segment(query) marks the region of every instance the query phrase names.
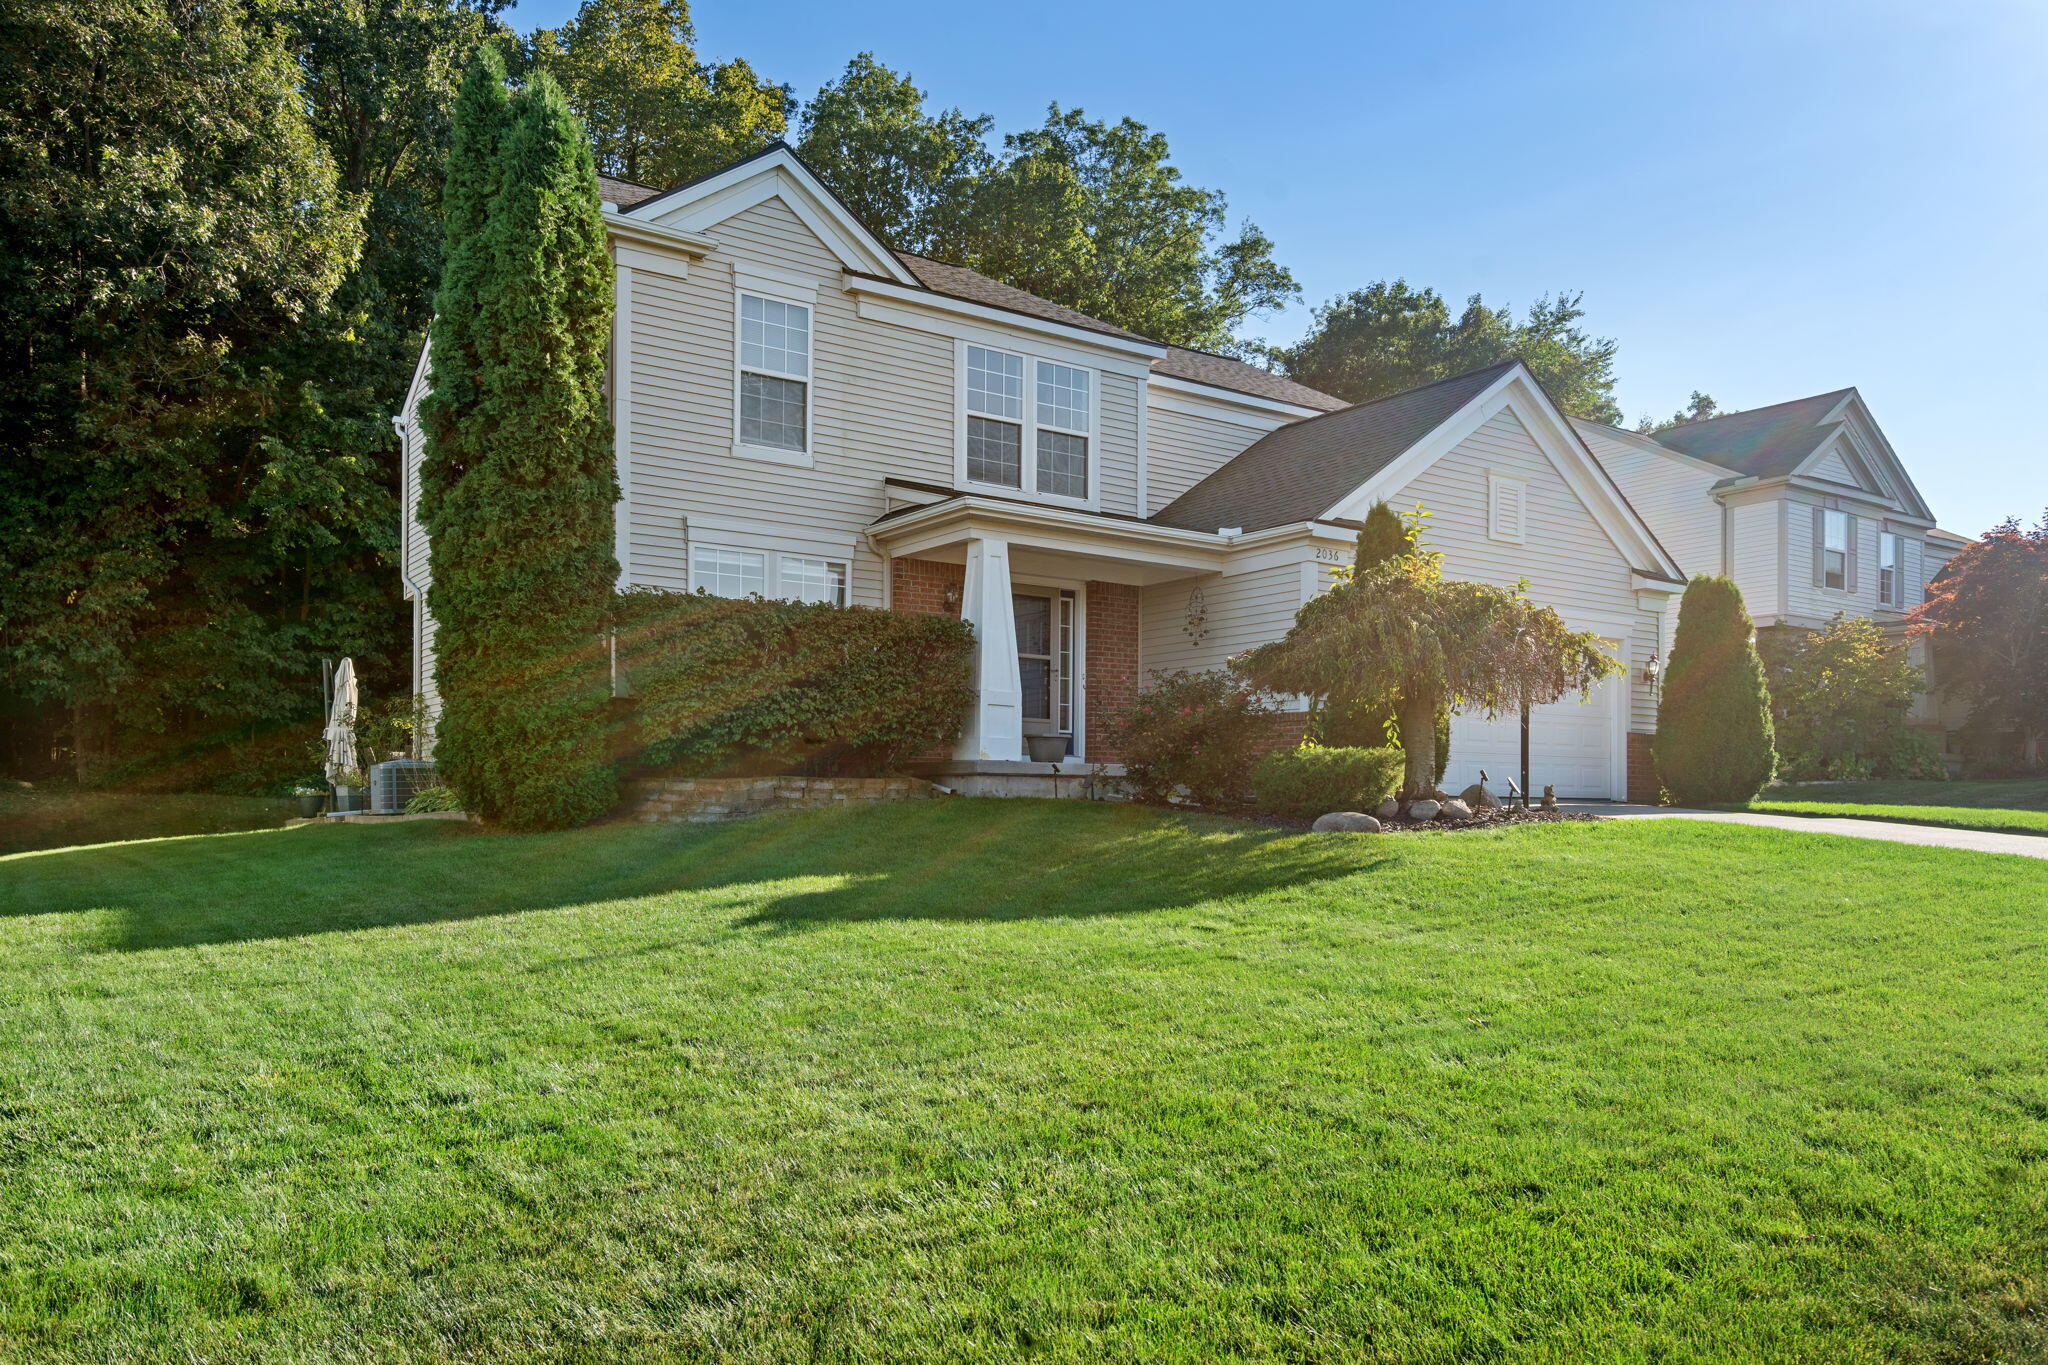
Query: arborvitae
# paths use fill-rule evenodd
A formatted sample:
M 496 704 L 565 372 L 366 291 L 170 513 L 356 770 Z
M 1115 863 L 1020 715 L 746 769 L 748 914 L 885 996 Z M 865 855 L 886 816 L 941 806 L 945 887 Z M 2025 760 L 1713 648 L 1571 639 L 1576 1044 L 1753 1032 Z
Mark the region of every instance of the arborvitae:
M 1334 747 L 1372 748 L 1401 742 L 1394 698 L 1328 698 L 1316 716 L 1316 732 L 1321 743 Z M 1357 534 L 1354 574 L 1415 551 L 1419 544 L 1419 527 L 1403 518 L 1382 500 L 1370 507 Z M 1435 724 L 1436 756 L 1433 781 L 1440 783 L 1449 758 L 1449 708 L 1439 708 Z
M 1669 664 L 1665 672 L 1654 749 L 1659 778 L 1668 795 L 1681 804 L 1746 802 L 1769 782 L 1775 765 L 1773 724 L 1763 669 L 1756 646 L 1753 624 L 1737 586 L 1726 577 L 1702 576 L 1691 579 L 1683 596 Z
M 610 689 L 604 637 L 617 567 L 613 551 L 613 507 L 618 495 L 603 380 L 612 309 L 612 281 L 590 144 L 552 80 L 542 73 L 513 99 L 498 155 L 501 176 L 484 219 L 471 336 L 476 362 L 476 403 L 449 414 L 461 462 L 446 470 L 435 529 L 433 605 L 438 625 L 437 675 L 444 703 L 435 756 L 471 811 L 514 828 L 560 827 L 593 818 L 616 800 L 616 772 L 605 756 Z

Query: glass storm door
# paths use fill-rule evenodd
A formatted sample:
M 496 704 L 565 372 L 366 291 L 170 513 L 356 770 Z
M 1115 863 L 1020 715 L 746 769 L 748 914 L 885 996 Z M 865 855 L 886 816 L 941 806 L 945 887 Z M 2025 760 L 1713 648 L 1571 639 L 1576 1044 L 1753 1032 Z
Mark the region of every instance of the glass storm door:
M 1025 735 L 1072 733 L 1074 687 L 1072 669 L 1076 599 L 1072 590 L 1052 591 L 1013 592 L 1013 606 L 1021 687 L 1021 716 Z

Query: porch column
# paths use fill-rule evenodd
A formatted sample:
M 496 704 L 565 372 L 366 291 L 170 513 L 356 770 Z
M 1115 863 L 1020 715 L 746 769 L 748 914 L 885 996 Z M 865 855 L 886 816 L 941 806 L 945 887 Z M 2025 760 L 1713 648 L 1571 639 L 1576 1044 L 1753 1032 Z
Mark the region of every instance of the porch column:
M 968 540 L 961 616 L 975 631 L 974 681 L 977 695 L 964 725 L 956 752 L 957 759 L 1022 760 L 1021 687 L 1007 540 L 976 536 Z

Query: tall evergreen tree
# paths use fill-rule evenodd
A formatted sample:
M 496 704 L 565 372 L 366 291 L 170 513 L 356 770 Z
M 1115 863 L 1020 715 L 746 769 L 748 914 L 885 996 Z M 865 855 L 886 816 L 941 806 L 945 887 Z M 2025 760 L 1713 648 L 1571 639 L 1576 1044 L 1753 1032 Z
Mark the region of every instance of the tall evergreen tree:
M 451 165 L 448 260 L 482 267 L 452 284 L 447 302 L 472 311 L 467 344 L 475 358 L 473 403 L 464 403 L 462 360 L 451 359 L 446 372 L 454 393 L 435 402 L 432 605 L 437 621 L 437 678 L 444 701 L 436 756 L 473 811 L 514 828 L 560 827 L 593 818 L 616 800 L 616 777 L 605 755 L 608 672 L 602 642 L 616 570 L 611 512 L 618 493 L 602 382 L 612 309 L 612 281 L 590 143 L 553 79 L 538 72 L 512 102 L 497 147 L 498 184 L 479 225 L 465 196 L 484 179 L 494 104 L 486 88 L 496 73 L 487 59 L 459 101 L 458 165 Z
M 1763 666 L 1756 647 L 1754 627 L 1739 590 L 1731 578 L 1697 575 L 1686 585 L 1660 700 L 1654 754 L 1662 787 L 1681 804 L 1746 802 L 1769 782 L 1775 765 L 1774 731 Z

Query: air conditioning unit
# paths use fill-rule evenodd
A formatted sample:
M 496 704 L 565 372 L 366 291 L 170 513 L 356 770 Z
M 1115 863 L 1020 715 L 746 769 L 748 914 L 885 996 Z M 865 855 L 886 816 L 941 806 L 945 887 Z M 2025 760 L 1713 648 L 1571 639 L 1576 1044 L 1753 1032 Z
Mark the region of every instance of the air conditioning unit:
M 369 770 L 370 786 L 370 813 L 376 815 L 402 814 L 413 795 L 422 789 L 436 785 L 435 765 L 429 761 L 413 759 L 398 759 L 372 765 Z

